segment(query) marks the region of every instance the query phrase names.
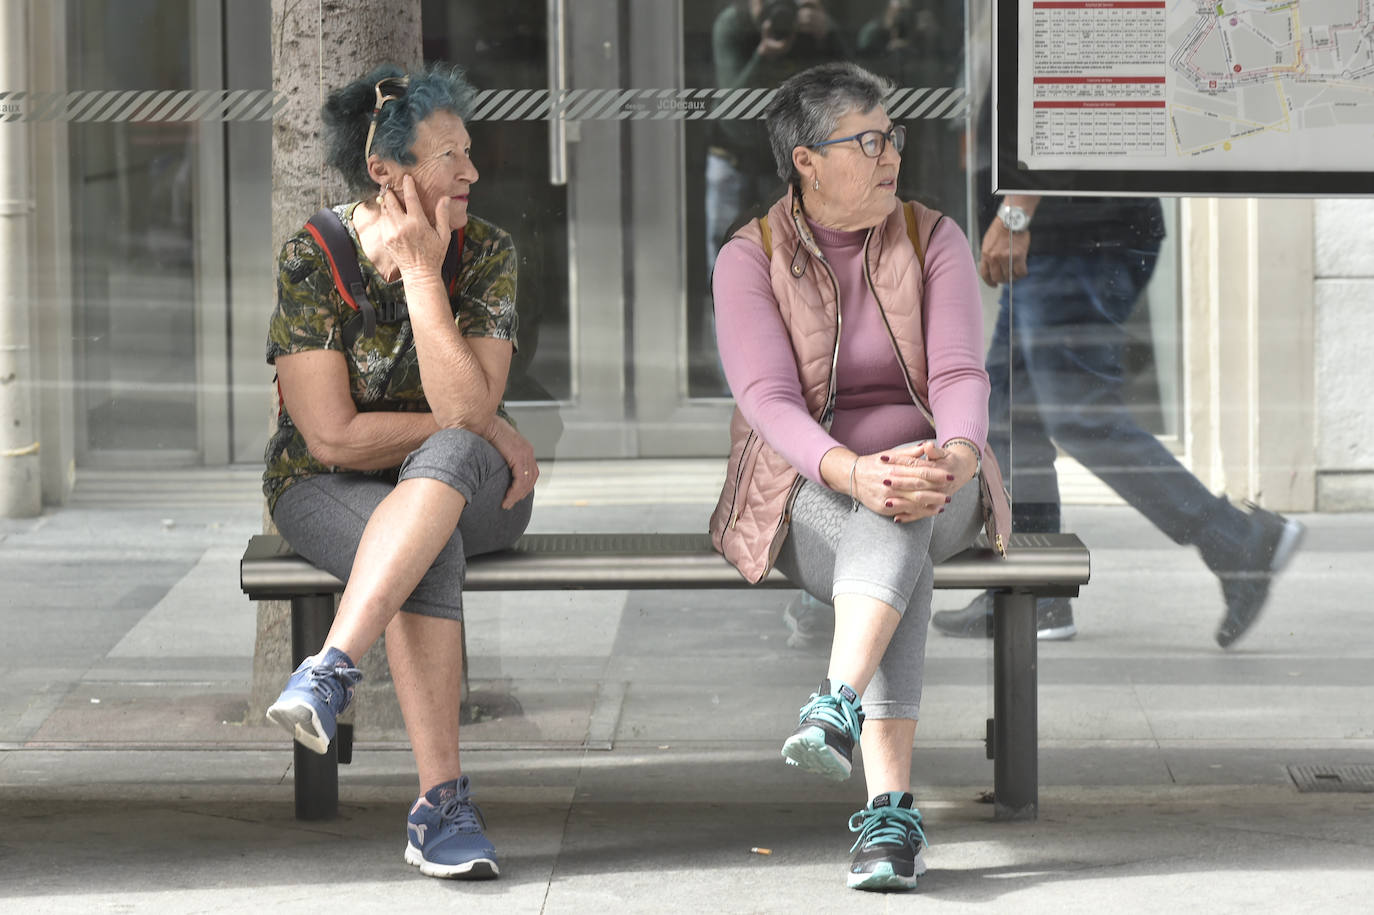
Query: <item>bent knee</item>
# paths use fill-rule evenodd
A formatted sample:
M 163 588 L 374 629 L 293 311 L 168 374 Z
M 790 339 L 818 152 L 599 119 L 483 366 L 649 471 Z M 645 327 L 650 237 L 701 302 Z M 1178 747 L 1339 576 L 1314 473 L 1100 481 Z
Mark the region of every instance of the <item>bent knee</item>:
M 399 479 L 404 480 L 418 477 L 436 479 L 454 488 L 470 501 L 478 490 L 492 482 L 508 486 L 509 470 L 500 454 L 485 438 L 467 429 L 440 429 L 407 456 L 399 471 Z

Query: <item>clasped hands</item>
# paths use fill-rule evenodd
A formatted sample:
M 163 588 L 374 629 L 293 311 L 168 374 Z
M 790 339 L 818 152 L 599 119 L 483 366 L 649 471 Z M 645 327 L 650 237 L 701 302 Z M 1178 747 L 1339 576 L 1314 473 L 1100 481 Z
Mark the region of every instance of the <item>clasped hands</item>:
M 976 474 L 978 462 L 971 449 L 952 443 L 950 448 L 942 448 L 933 441 L 924 441 L 857 457 L 857 464 L 851 453 L 844 449 L 833 449 L 826 456 L 835 455 L 835 464 L 826 479 L 839 482 L 833 471 L 836 466 L 843 466 L 843 484 L 833 487 L 842 493 L 849 494 L 849 469 L 853 470 L 853 498 L 875 513 L 892 518 L 898 523 L 919 520 L 940 513 L 959 489 Z

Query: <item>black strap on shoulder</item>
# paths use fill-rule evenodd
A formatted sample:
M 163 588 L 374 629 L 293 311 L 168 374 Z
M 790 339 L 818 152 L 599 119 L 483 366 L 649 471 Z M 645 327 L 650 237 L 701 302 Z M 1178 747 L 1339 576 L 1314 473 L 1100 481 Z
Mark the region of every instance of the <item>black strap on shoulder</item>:
M 451 241 L 441 268 L 441 273 L 447 290 L 450 296 L 454 292 L 461 267 L 462 248 L 464 243 L 465 232 L 462 228 L 452 233 Z
M 363 324 L 363 333 L 367 336 L 375 336 L 377 321 L 376 310 L 366 293 L 356 252 L 352 239 L 336 212 L 331 208 L 325 207 L 316 212 L 306 223 L 306 228 L 323 250 L 329 263 L 336 287 L 340 295 L 347 304 L 360 314 Z
M 398 323 L 408 318 L 408 309 L 403 298 L 379 312 L 367 295 L 358 260 L 357 250 L 351 236 L 333 208 L 325 207 L 316 212 L 306 223 L 306 228 L 325 253 L 339 294 L 361 317 L 363 336 L 375 336 L 377 323 Z M 442 268 L 442 274 L 448 294 L 453 295 L 460 270 L 464 232 L 460 230 L 453 234 Z M 346 347 L 351 348 L 357 337 L 356 322 L 348 322 L 344 330 Z

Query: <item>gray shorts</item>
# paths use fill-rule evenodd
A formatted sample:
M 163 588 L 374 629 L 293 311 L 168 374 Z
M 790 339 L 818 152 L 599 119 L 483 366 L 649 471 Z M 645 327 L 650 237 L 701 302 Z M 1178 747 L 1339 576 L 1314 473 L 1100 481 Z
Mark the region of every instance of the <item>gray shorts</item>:
M 519 538 L 529 522 L 533 503 L 532 494 L 507 511 L 500 506 L 512 480 L 509 467 L 496 449 L 482 437 L 467 430 L 448 429 L 435 433 L 407 457 L 400 469 L 399 480 L 428 477 L 450 485 L 468 501 L 455 531 L 419 583 L 401 606 L 401 611 L 457 620 L 462 619 L 462 593 L 467 557 L 507 548 Z M 301 556 L 347 582 L 364 529 L 374 510 L 395 487 L 391 482 L 357 472 L 322 473 L 292 484 L 279 495 L 272 517 L 282 535 Z

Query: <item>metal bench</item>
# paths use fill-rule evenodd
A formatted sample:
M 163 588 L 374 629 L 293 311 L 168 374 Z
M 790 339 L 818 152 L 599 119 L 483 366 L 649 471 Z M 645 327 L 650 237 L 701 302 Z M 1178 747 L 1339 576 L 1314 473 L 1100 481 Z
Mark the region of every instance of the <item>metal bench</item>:
M 989 546 L 978 544 L 935 567 L 935 588 L 994 590 L 994 717 L 987 722 L 987 756 L 994 761 L 994 798 L 996 819 L 1035 819 L 1038 813 L 1036 596 L 1076 596 L 1091 574 L 1088 550 L 1075 534 L 1012 534 L 1007 558 L 999 558 Z M 709 536 L 693 534 L 529 534 L 512 549 L 469 559 L 467 591 L 709 589 L 750 587 L 711 547 Z M 293 665 L 321 646 L 333 619 L 334 595 L 343 591 L 344 583 L 296 555 L 279 535 L 252 536 L 241 562 L 241 588 L 252 600 L 291 600 Z M 294 745 L 296 817 L 303 820 L 328 819 L 337 814 L 339 764 L 351 761 L 352 727 L 343 725 L 325 756 Z M 775 571 L 757 587 L 795 587 Z

